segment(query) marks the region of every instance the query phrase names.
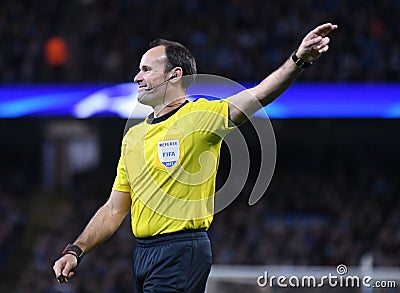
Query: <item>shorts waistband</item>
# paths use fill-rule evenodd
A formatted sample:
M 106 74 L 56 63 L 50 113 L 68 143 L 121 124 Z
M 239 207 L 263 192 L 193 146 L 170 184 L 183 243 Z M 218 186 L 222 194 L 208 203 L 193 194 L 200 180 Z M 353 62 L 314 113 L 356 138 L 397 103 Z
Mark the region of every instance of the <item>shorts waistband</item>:
M 192 230 L 183 230 L 175 232 L 167 233 L 148 237 L 140 238 L 135 237 L 137 238 L 136 239 L 137 246 L 151 246 L 178 240 L 182 240 L 199 239 L 205 237 L 208 239 L 208 236 L 206 232 L 206 229 L 194 229 Z

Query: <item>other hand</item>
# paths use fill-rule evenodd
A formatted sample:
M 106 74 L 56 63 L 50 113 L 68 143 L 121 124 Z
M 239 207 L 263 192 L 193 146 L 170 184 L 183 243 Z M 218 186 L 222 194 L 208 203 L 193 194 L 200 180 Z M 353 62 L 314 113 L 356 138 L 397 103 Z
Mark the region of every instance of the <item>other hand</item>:
M 54 263 L 53 270 L 57 279 L 60 283 L 63 282 L 68 282 L 70 278 L 74 276 L 74 270 L 77 266 L 78 265 L 77 258 L 74 256 L 70 254 L 66 254 L 63 256 Z

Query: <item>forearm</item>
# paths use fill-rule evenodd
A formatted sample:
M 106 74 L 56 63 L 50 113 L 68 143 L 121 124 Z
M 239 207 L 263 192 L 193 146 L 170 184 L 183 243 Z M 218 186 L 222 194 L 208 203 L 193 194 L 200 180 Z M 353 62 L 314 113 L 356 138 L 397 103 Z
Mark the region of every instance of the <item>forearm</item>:
M 295 80 L 302 70 L 300 65 L 296 65 L 292 58 L 288 58 L 286 62 L 278 69 L 271 74 L 258 85 L 250 90 L 250 93 L 264 106 L 270 103 L 284 92 Z M 332 25 L 330 22 L 317 27 L 306 35 L 296 52 L 296 57 L 303 62 L 311 63 L 318 59 L 321 54 L 325 53 L 328 49 L 329 39 L 327 35 L 334 30 L 337 29 L 337 25 Z
M 79 236 L 73 244 L 77 245 L 85 254 L 98 244 L 102 243 L 112 235 L 118 228 L 129 211 L 131 206 L 131 200 L 130 193 L 113 190 L 112 189 L 110 197 L 106 203 L 99 209 L 89 222 L 85 229 Z M 63 277 L 57 281 L 61 282 L 66 281 L 74 275 L 74 270 L 78 265 L 80 258 L 80 250 L 79 254 L 75 251 L 72 253 L 75 257 L 67 253 L 66 255 L 64 252 L 62 257 L 56 261 L 53 267 L 54 272 L 57 278 Z
M 296 79 L 301 72 L 303 70 L 295 64 L 290 57 L 284 64 L 271 74 L 267 77 L 258 85 L 248 90 L 264 107 L 270 103 L 282 94 Z
M 229 117 L 234 123 L 239 124 L 247 119 L 262 107 L 267 105 L 282 94 L 296 79 L 306 65 L 306 63 L 312 63 L 318 59 L 320 55 L 328 51 L 329 38 L 326 36 L 338 27 L 330 23 L 326 23 L 309 32 L 302 41 L 296 52 L 294 59 L 297 57 L 296 64 L 290 56 L 283 65 L 263 80 L 259 85 L 239 93 L 230 97 L 229 108 Z
M 86 253 L 94 247 L 108 239 L 118 228 L 122 222 L 125 217 L 127 213 L 113 210 L 110 203 L 107 203 L 99 209 L 89 222 L 82 233 L 79 236 L 73 244 L 77 245 Z
M 302 65 L 296 65 L 292 58 L 288 58 L 286 62 L 277 70 L 271 74 L 258 85 L 250 90 L 254 97 L 264 106 L 270 103 L 284 92 L 295 80 L 302 70 Z M 297 61 L 312 63 L 313 62 L 320 57 L 320 55 L 328 50 L 329 39 L 327 35 L 334 30 L 337 29 L 337 25 L 332 25 L 330 22 L 319 26 L 306 35 L 296 52 Z

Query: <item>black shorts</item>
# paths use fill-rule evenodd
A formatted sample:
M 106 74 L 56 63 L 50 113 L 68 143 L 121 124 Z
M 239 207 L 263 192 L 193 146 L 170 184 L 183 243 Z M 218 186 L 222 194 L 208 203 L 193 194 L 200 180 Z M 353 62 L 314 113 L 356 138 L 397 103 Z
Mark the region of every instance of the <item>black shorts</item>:
M 184 231 L 141 239 L 137 239 L 137 245 L 134 254 L 133 275 L 134 273 L 134 292 L 143 293 L 179 292 L 192 293 L 204 293 L 212 262 L 212 256 L 210 242 L 207 233 L 204 231 L 191 230 L 193 231 Z

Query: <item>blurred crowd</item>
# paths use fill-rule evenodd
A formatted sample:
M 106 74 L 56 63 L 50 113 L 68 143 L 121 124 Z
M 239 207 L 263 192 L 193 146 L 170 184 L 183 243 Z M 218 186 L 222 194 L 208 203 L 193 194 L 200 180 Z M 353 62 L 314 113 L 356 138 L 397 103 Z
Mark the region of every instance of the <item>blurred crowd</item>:
M 210 234 L 213 241 L 215 263 L 225 264 L 294 265 L 325 265 L 336 266 L 342 263 L 353 266 L 360 265 L 361 257 L 372 254 L 374 266 L 400 266 L 400 213 L 399 182 L 396 178 L 400 170 L 398 166 L 399 160 L 389 157 L 385 159 L 375 157 L 373 152 L 364 152 L 362 156 L 356 155 L 360 150 L 350 147 L 337 152 L 326 154 L 329 158 L 321 158 L 317 156 L 301 162 L 294 162 L 277 169 L 267 192 L 259 203 L 254 206 L 248 206 L 248 193 L 243 193 L 235 203 L 225 212 L 216 215 Z
M 11 195 L 0 191 L 0 273 L 2 272 L 10 258 L 16 251 L 16 243 L 18 243 L 21 233 L 20 229 L 22 228 L 23 224 L 23 216 L 20 208 L 15 200 Z
M 400 203 L 398 178 L 400 162 L 396 154 L 400 143 L 389 134 L 398 127 L 393 120 L 393 130 L 384 127 L 381 131 L 374 121 L 367 125 L 350 128 L 345 122 L 342 128 L 327 128 L 317 132 L 315 123 L 306 123 L 308 131 L 302 131 L 298 121 L 285 123 L 293 126 L 275 125 L 279 144 L 279 154 L 274 176 L 265 196 L 254 206 L 248 206 L 249 186 L 253 185 L 252 178 L 232 205 L 217 214 L 209 232 L 212 245 L 214 264 L 305 265 L 359 265 L 363 255 L 372 254 L 374 266 L 400 266 Z M 9 178 L 1 183 L 0 212 L 0 273 L 11 281 L 1 283 L 0 290 L 8 283 L 7 292 L 69 292 L 73 293 L 96 292 L 115 293 L 132 292 L 132 254 L 135 242 L 130 230 L 129 217 L 112 238 L 86 256 L 77 271 L 77 277 L 67 284 L 60 285 L 56 282 L 52 270 L 52 265 L 66 245 L 76 238 L 98 207 L 106 201 L 113 178 L 114 170 L 102 171 L 98 170 L 75 175 L 72 189 L 49 192 L 40 189 L 40 184 L 33 188 L 19 176 L 14 180 Z M 229 161 L 223 148 L 220 166 L 221 170 L 229 170 Z M 224 171 L 218 177 L 219 187 L 224 183 Z M 387 137 L 384 141 L 372 134 L 380 132 L 381 137 Z M 250 146 L 251 153 L 256 153 L 258 148 Z M 28 173 L 21 169 L 26 178 Z M 6 169 L 1 174 L 9 174 Z M 6 186 L 18 186 L 13 189 Z
M 327 21 L 337 23 L 340 27 L 332 36 L 331 51 L 314 66 L 304 73 L 300 79 L 307 81 L 398 81 L 400 76 L 400 26 L 398 19 L 400 4 L 399 0 L 300 0 L 288 3 L 284 1 L 206 0 L 168 0 L 141 1 L 135 0 L 74 0 L 68 1 L 54 0 L 45 5 L 39 0 L 22 0 L 18 1 L 0 1 L 0 82 L 85 82 L 110 81 L 119 82 L 130 81 L 137 71 L 140 58 L 151 40 L 161 37 L 178 41 L 186 45 L 197 59 L 199 72 L 215 74 L 240 81 L 259 81 L 283 62 L 297 46 L 306 33 L 317 25 Z

